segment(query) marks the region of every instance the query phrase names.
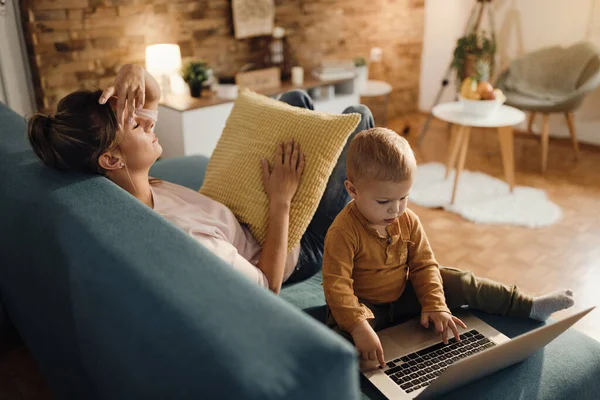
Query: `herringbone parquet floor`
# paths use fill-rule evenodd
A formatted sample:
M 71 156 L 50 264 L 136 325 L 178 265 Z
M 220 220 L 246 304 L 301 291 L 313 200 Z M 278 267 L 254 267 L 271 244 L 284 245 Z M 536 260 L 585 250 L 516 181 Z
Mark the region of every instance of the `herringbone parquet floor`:
M 576 161 L 570 140 L 551 139 L 548 160 L 548 169 L 544 175 L 540 171 L 540 144 L 536 137 L 522 133 L 515 136 L 515 158 L 516 184 L 544 189 L 552 200 L 562 208 L 564 216 L 556 225 L 547 228 L 533 229 L 511 226 L 478 225 L 449 212 L 410 205 L 421 218 L 440 264 L 470 270 L 481 276 L 508 283 L 516 283 L 522 289 L 533 294 L 540 294 L 562 288 L 570 288 L 575 292 L 577 309 L 594 304 L 600 306 L 600 174 L 600 148 L 582 145 L 580 162 Z M 465 167 L 504 179 L 500 150 L 496 130 L 474 129 L 472 133 Z M 407 137 L 416 152 L 419 162 L 444 161 L 448 140 L 446 124 L 433 120 L 420 149 L 415 143 L 425 116 L 416 115 L 408 118 L 412 130 Z M 577 328 L 600 341 L 600 310 L 595 310 L 577 324 Z M 404 126 L 404 120 L 390 121 L 389 127 L 401 133 Z

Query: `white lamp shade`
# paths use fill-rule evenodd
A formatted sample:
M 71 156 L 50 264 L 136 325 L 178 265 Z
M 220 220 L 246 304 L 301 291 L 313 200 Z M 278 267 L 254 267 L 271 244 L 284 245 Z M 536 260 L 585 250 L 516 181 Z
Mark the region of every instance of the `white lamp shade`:
M 178 72 L 182 65 L 180 47 L 176 44 L 154 44 L 146 47 L 146 68 L 149 73 L 157 76 L 165 74 L 169 75 Z

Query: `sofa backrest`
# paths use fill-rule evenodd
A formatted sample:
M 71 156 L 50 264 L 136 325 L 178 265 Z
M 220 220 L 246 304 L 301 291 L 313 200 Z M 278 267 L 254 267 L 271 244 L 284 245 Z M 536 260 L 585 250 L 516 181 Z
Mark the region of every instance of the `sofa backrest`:
M 358 391 L 355 356 L 351 347 L 305 314 L 250 282 L 183 232 L 104 177 L 55 171 L 42 165 L 30 148 L 25 134 L 26 124 L 22 118 L 0 103 L 0 295 L 8 313 L 59 398 L 90 399 L 169 398 L 235 398 L 258 399 L 281 398 L 325 398 L 333 391 L 347 398 L 356 398 Z M 338 377 L 337 384 L 326 377 Z

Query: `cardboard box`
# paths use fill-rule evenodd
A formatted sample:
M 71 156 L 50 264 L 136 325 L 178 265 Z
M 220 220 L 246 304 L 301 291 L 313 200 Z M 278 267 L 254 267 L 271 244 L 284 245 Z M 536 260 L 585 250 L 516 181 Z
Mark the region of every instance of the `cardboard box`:
M 236 83 L 240 88 L 244 87 L 256 91 L 268 89 L 277 88 L 281 86 L 280 72 L 280 68 L 275 67 L 245 72 L 236 73 Z

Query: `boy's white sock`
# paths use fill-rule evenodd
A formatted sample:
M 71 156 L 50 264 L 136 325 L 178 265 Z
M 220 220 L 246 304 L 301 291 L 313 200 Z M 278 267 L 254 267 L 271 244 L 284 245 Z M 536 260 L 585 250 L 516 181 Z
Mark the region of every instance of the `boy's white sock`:
M 557 311 L 569 308 L 574 305 L 573 292 L 570 290 L 559 290 L 540 296 L 534 297 L 532 306 L 529 317 L 540 321 L 544 321 L 552 314 Z

